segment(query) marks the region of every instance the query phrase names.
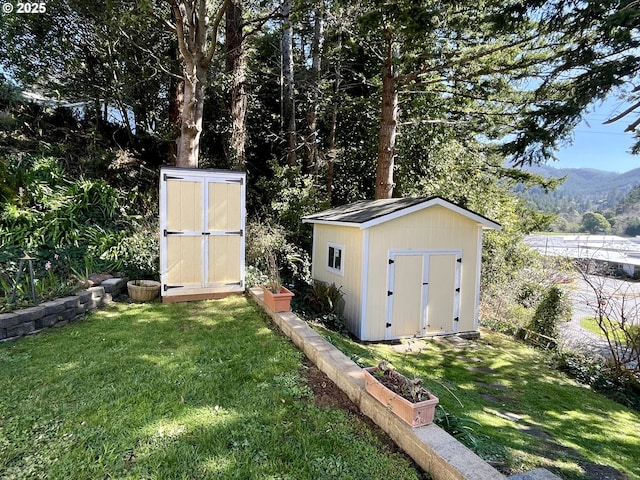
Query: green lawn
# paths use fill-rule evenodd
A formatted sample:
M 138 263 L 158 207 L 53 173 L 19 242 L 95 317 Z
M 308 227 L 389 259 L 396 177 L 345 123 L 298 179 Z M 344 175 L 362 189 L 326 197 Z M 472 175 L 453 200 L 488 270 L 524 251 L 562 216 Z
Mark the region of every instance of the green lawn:
M 627 344 L 627 338 L 621 330 L 617 322 L 606 319 L 603 323 L 604 327 L 608 330 L 610 338 L 614 341 L 614 339 L 623 344 Z M 597 319 L 592 317 L 585 317 L 580 322 L 581 326 L 587 330 L 603 338 L 607 338 L 605 334 L 602 330 Z M 640 337 L 637 326 L 633 325 L 626 325 L 627 332 L 631 332 L 631 338 Z
M 377 432 L 343 411 L 315 406 L 311 391 L 301 375 L 303 356 L 287 339 L 271 330 L 265 316 L 244 298 L 238 297 L 221 301 L 169 304 L 154 303 L 143 305 L 114 304 L 78 323 L 0 345 L 0 479 L 88 479 L 107 478 L 130 479 L 379 479 L 415 479 L 424 477 L 406 457 L 391 452 Z
M 384 359 L 406 375 L 423 377 L 426 385 L 440 398 L 440 403 L 449 412 L 461 418 L 468 417 L 480 422 L 481 426 L 471 424 L 477 443 L 474 448 L 481 456 L 515 473 L 543 467 L 566 479 L 587 479 L 590 471 L 608 474 L 608 478 L 617 478 L 611 468 L 624 472 L 631 478 L 640 478 L 640 413 L 626 408 L 595 393 L 547 365 L 544 354 L 499 334 L 483 331 L 481 340 L 469 342 L 441 340 L 404 342 L 401 348 L 411 350 L 401 354 L 399 346 L 377 344 L 363 345 L 352 342 L 323 330 L 333 343 L 350 356 L 354 355 L 360 363 L 372 365 Z

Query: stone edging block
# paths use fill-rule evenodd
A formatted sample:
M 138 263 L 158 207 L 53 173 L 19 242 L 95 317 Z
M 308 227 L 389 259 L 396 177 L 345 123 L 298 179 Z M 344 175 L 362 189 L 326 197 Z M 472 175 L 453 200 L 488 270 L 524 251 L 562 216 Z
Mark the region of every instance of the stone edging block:
M 68 322 L 85 315 L 85 313 L 108 303 L 126 287 L 127 278 L 112 278 L 103 282 L 102 286 L 91 287 L 86 290 L 74 295 L 44 302 L 39 305 L 12 312 L 0 314 L 0 342 L 13 340 L 25 335 L 35 333 L 45 328 L 65 326 Z

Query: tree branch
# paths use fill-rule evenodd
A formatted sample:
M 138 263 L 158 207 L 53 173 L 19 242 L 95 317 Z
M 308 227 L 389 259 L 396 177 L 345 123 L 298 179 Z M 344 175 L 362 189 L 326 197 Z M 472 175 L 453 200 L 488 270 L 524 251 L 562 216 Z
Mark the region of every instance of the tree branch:
M 176 0 L 166 0 L 170 5 L 173 12 L 176 20 L 175 25 L 179 49 L 182 56 L 185 62 L 189 63 L 193 63 L 193 57 L 187 46 L 184 36 L 184 18 L 178 4 Z
M 607 119 L 602 123 L 604 124 L 611 124 L 625 117 L 639 107 L 640 107 L 640 100 L 639 100 L 626 109 L 626 110 L 619 114 L 611 118 Z M 626 130 L 624 131 L 632 131 L 630 130 L 624 129 Z
M 271 12 L 264 16 L 255 18 L 255 19 L 243 23 L 243 28 L 251 25 L 256 24 L 245 34 L 243 34 L 243 41 L 261 30 L 268 21 L 275 19 L 281 18 L 283 16 L 277 13 L 279 9 L 275 7 Z
M 124 37 L 128 39 L 131 44 L 137 48 L 150 56 L 157 61 L 157 67 L 162 71 L 168 75 L 177 79 L 183 79 L 182 75 L 176 74 L 170 71 L 164 67 L 163 63 L 165 63 L 162 59 L 151 50 L 138 44 L 120 27 L 120 32 Z
M 514 42 L 487 49 L 486 50 L 470 54 L 466 57 L 451 60 L 443 64 L 426 66 L 420 71 L 398 76 L 398 82 L 401 83 L 414 81 L 423 76 L 433 71 L 441 70 L 455 66 L 463 66 L 482 58 L 498 52 L 519 46 L 531 41 L 540 36 L 536 34 L 523 39 L 519 39 Z
M 223 4 L 219 8 L 211 28 L 211 44 L 207 53 L 204 60 L 204 64 L 205 68 L 209 65 L 215 53 L 217 45 L 217 34 L 219 26 L 228 7 L 230 3 L 230 0 L 224 0 Z

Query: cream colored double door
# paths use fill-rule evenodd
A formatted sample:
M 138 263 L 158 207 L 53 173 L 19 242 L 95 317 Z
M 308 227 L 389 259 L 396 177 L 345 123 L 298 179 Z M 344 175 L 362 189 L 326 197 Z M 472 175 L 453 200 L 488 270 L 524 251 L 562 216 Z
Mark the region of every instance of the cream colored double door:
M 163 296 L 183 296 L 244 291 L 244 267 L 245 189 L 244 174 L 239 172 L 162 168 L 161 173 L 160 196 L 161 275 Z
M 386 339 L 392 339 L 456 333 L 458 328 L 460 305 L 460 285 L 462 266 L 461 251 L 409 251 L 397 250 L 390 252 L 388 274 Z

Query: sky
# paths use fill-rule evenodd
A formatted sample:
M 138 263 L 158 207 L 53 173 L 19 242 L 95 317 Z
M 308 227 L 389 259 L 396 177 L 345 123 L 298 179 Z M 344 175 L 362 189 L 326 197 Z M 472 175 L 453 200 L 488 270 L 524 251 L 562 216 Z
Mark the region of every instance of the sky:
M 595 105 L 592 113 L 587 114 L 586 119 L 574 131 L 574 139 L 573 144 L 562 148 L 556 153 L 557 161 L 550 161 L 547 165 L 559 168 L 593 168 L 601 170 L 623 173 L 640 167 L 640 155 L 635 156 L 628 153 L 634 143 L 633 134 L 623 132 L 628 124 L 636 119 L 637 115 L 632 114 L 625 118 L 609 125 L 603 125 L 604 121 L 615 113 L 623 111 L 629 104 L 614 98 L 610 98 L 603 103 Z

